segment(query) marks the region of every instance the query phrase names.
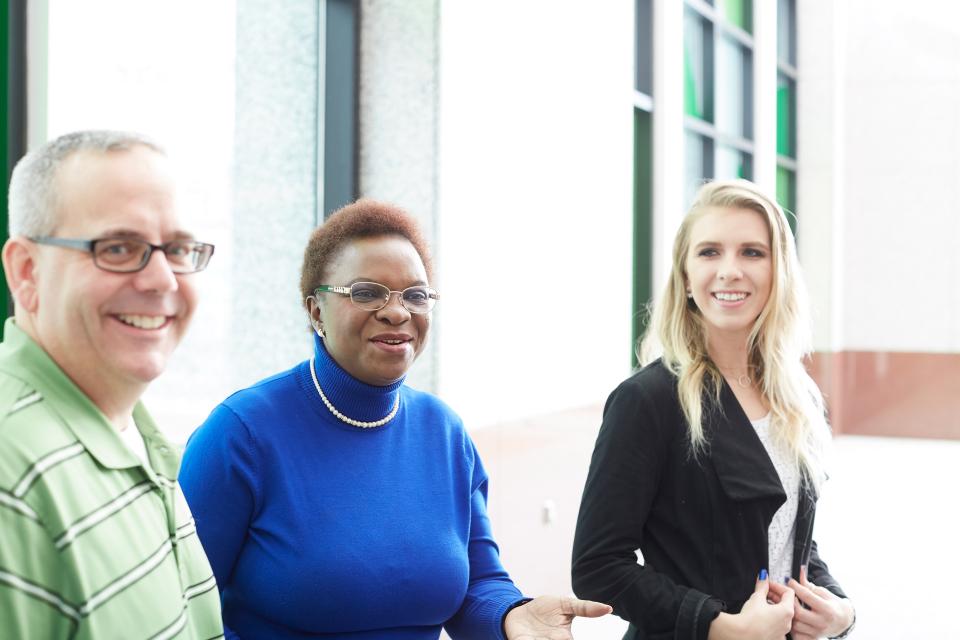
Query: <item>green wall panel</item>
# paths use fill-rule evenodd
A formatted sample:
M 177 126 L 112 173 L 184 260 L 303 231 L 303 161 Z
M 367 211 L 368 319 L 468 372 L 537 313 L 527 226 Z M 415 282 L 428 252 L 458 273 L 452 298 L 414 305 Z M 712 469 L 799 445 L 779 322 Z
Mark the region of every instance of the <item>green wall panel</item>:
M 753 4 L 751 0 L 723 0 L 723 15 L 727 21 L 749 33 L 752 33 L 752 22 Z
M 793 81 L 782 74 L 778 75 L 777 97 L 777 153 L 792 158 L 796 158 L 795 139 L 795 85 Z
M 780 205 L 785 211 L 792 231 L 796 236 L 797 219 L 795 214 L 796 206 L 796 173 L 784 167 L 778 167 L 776 181 L 776 194 L 777 200 Z
M 8 0 L 0 0 L 0 49 L 3 53 L 2 58 L 3 62 L 0 66 L 0 116 L 0 165 L 3 169 L 2 196 L 0 200 L 0 246 L 6 241 L 8 235 L 7 192 L 10 168 L 9 148 L 10 106 L 10 86 L 9 67 L 11 58 L 10 51 L 10 8 Z M 9 296 L 6 284 L 5 274 L 0 263 L 0 314 L 4 319 L 8 314 L 8 304 Z M 3 327 L 0 323 L 0 338 L 2 338 Z
M 631 361 L 633 366 L 637 365 L 635 346 L 639 337 L 643 335 L 647 325 L 647 306 L 652 298 L 652 268 L 653 166 L 652 114 L 642 110 L 634 109 L 634 184 L 633 205 L 634 209 L 633 284 L 632 307 L 633 311 Z

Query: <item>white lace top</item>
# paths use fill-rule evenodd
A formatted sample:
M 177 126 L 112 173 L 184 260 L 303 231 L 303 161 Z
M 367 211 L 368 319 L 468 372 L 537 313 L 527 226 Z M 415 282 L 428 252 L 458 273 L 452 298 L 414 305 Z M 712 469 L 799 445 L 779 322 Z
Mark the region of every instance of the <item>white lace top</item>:
M 771 433 L 771 420 L 769 415 L 755 421 L 751 421 L 779 476 L 787 497 L 786 501 L 775 514 L 768 529 L 769 558 L 769 569 L 770 578 L 782 583 L 784 578 L 791 575 L 791 570 L 794 550 L 795 524 L 798 507 L 801 476 L 799 470 L 786 447 L 776 443 Z

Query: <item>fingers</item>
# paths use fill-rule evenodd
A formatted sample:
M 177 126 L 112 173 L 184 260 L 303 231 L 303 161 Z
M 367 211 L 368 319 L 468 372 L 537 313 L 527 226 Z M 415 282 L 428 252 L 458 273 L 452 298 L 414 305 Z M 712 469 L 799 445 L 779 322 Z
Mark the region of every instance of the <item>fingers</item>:
M 795 626 L 799 624 L 805 627 L 801 631 L 809 627 L 808 631 L 812 631 L 814 626 L 818 621 L 820 616 L 812 610 L 806 608 L 798 597 L 794 601 L 794 622 Z
M 793 590 L 788 587 L 785 587 L 780 595 L 780 600 L 773 606 L 775 606 L 790 610 L 791 616 L 794 614 L 795 600 L 795 594 Z
M 755 586 L 754 595 L 766 598 L 767 594 L 768 594 L 770 581 L 768 579 L 767 569 L 761 569 Z
M 796 590 L 797 597 L 793 620 L 793 635 L 795 639 L 807 637 L 818 638 L 828 635 L 833 635 L 829 631 L 839 629 L 841 630 L 849 626 L 848 620 L 852 620 L 852 615 L 848 616 L 844 613 L 844 605 L 842 600 L 831 592 L 808 581 L 805 586 L 792 580 L 791 584 Z
M 798 621 L 795 616 L 793 623 L 793 626 L 791 630 L 791 635 L 794 640 L 799 640 L 799 638 L 813 638 L 815 639 L 823 637 L 822 627 L 808 623 L 809 622 Z
M 582 600 L 572 597 L 562 598 L 561 609 L 564 614 L 569 615 L 592 618 L 604 616 L 612 612 L 612 607 L 606 604 L 587 600 Z
M 792 590 L 786 587 L 782 594 L 780 601 L 769 606 L 776 609 L 779 613 L 778 619 L 779 623 L 783 625 L 781 632 L 785 635 L 792 628 L 795 602 L 795 598 Z
M 768 581 L 769 587 L 769 591 L 767 595 L 767 600 L 778 604 L 783 598 L 784 594 L 789 591 L 792 598 L 794 593 L 787 586 L 775 581 Z
M 761 596 L 767 604 L 778 607 L 784 611 L 789 613 L 789 617 L 793 617 L 794 604 L 796 600 L 794 591 L 786 586 L 766 579 L 765 583 L 767 587 L 766 593 L 761 592 L 758 588 L 751 596 L 751 599 L 759 599 Z
M 800 565 L 800 578 L 799 583 L 807 587 L 811 586 L 808 580 L 808 565 Z
M 810 588 L 814 593 L 820 597 L 825 600 L 836 599 L 840 599 L 834 593 L 823 587 L 810 583 Z
M 812 610 L 819 612 L 823 610 L 825 605 L 824 599 L 814 591 L 815 585 L 807 583 L 810 586 L 805 586 L 792 578 L 788 584 L 788 586 L 793 589 L 801 602 Z

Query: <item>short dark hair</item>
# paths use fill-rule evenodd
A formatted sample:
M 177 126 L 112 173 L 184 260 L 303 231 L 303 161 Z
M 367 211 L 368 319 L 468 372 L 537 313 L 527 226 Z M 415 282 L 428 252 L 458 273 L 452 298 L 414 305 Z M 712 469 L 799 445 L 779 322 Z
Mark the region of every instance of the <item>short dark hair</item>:
M 305 251 L 300 280 L 301 300 L 305 301 L 322 282 L 327 269 L 347 243 L 355 239 L 382 236 L 399 236 L 408 240 L 420 256 L 428 276 L 432 280 L 432 267 L 430 254 L 418 224 L 412 216 L 399 207 L 367 198 L 362 198 L 337 210 L 312 232 Z

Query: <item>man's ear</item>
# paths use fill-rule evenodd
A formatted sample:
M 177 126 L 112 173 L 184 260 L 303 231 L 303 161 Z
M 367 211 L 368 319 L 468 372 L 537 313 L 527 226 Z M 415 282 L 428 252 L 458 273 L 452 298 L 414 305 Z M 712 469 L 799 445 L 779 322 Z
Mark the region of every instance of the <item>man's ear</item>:
M 35 313 L 39 302 L 38 298 L 36 276 L 36 245 L 20 235 L 7 240 L 2 249 L 2 261 L 8 288 L 17 306 L 30 313 Z

